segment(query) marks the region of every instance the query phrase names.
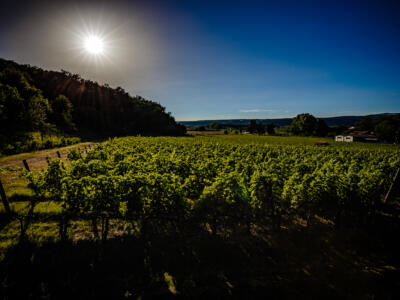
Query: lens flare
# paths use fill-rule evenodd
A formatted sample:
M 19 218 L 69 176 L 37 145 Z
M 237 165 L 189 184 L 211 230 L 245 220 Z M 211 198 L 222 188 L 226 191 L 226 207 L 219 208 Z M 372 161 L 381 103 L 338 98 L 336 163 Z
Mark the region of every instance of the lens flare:
M 94 35 L 89 35 L 91 36 L 86 37 L 84 43 L 84 47 L 87 52 L 95 55 L 103 53 L 104 49 L 104 44 L 103 40 L 99 37 Z

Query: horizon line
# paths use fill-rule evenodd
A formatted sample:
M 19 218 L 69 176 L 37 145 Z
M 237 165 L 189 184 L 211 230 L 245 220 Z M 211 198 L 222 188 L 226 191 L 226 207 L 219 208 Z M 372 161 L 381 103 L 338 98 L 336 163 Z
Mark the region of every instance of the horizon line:
M 176 120 L 176 122 L 191 122 L 212 121 L 218 121 L 239 120 L 274 120 L 289 119 L 293 119 L 295 116 L 291 117 L 287 117 L 273 118 L 230 118 L 222 119 L 224 118 L 207 119 L 187 120 Z M 396 114 L 400 114 L 400 112 L 386 112 L 382 113 L 372 113 L 360 115 L 353 114 L 349 115 L 340 115 L 325 117 L 319 117 L 314 115 L 314 117 L 322 119 L 330 118 L 347 117 L 365 117 L 375 115 Z

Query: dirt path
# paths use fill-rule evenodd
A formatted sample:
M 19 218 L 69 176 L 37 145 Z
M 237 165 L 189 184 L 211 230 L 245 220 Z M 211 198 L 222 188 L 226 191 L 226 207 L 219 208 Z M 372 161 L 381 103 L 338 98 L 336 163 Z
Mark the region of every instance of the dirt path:
M 94 147 L 92 146 L 98 143 L 84 142 L 86 143 L 81 143 L 68 146 L 60 148 L 49 149 L 32 152 L 18 154 L 4 157 L 0 158 L 0 168 L 15 167 L 24 167 L 23 162 L 24 158 L 27 162 L 31 171 L 37 170 L 47 164 L 46 157 L 53 158 L 51 157 L 58 158 L 57 151 L 61 154 L 61 159 L 65 159 L 67 154 L 68 150 L 76 148 L 80 148 L 81 150 L 85 150 L 89 147 Z
M 71 145 L 66 147 L 50 149 L 13 155 L 0 158 L 0 180 L 4 188 L 7 197 L 10 197 L 15 194 L 20 195 L 32 195 L 32 190 L 28 188 L 28 180 L 21 176 L 21 171 L 24 167 L 23 160 L 27 161 L 30 171 L 35 173 L 47 167 L 47 162 L 46 157 L 53 158 L 58 158 L 57 151 L 59 152 L 62 160 L 66 160 L 67 150 L 79 148 L 84 152 L 88 150 L 98 143 L 88 142 Z

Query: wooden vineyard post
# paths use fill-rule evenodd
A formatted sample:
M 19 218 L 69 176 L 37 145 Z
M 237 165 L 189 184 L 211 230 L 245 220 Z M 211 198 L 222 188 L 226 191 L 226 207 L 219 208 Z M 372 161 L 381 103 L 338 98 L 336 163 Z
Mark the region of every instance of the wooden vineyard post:
M 61 155 L 59 151 L 56 151 L 58 158 L 61 158 Z
M 25 168 L 29 173 L 30 171 L 30 170 L 27 162 L 25 158 L 23 161 L 23 163 Z
M 384 205 L 390 197 L 391 194 L 394 187 L 396 183 L 396 181 L 398 181 L 400 170 L 400 166 L 397 170 L 391 185 L 390 186 L 388 191 L 383 201 Z
M 0 196 L 1 196 L 4 207 L 7 214 L 10 215 L 11 213 L 11 212 L 7 198 L 1 181 L 0 179 Z
M 50 160 L 49 162 L 49 158 L 50 157 L 46 156 L 46 161 L 49 166 Z

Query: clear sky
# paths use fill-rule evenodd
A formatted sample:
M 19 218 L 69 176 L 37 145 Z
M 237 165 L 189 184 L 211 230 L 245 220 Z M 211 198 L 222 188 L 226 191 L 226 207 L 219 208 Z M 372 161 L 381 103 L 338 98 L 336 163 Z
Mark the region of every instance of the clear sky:
M 114 87 L 121 86 L 133 95 L 137 94 L 160 103 L 179 120 L 292 117 L 298 113 L 309 112 L 317 116 L 357 115 L 386 112 L 400 112 L 400 1 L 331 1 L 327 0 L 313 1 L 172 1 L 59 1 L 15 1 L 1 1 L 0 18 L 0 57 L 53 70 L 64 69 L 101 83 L 108 83 Z M 105 44 L 104 55 L 93 57 L 82 51 L 82 36 L 91 33 L 101 36 Z

